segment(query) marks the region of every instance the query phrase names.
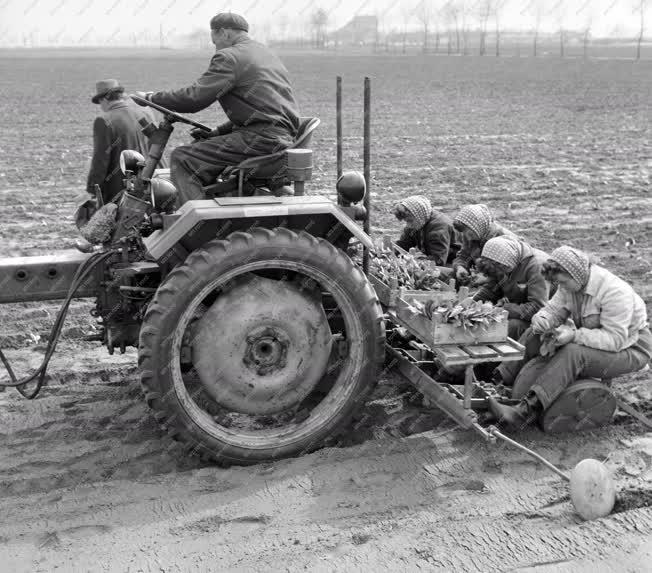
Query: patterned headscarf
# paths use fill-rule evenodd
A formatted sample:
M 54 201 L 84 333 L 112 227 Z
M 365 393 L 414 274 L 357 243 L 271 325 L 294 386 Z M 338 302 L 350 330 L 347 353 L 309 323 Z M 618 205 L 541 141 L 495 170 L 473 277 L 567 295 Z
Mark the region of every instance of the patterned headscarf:
M 482 204 L 464 206 L 456 216 L 453 222 L 461 223 L 471 229 L 478 237 L 480 241 L 484 241 L 490 232 L 493 219 L 493 215 L 487 206 Z
M 584 287 L 588 282 L 590 274 L 590 260 L 588 255 L 577 249 L 565 245 L 556 249 L 551 253 L 549 258 L 557 263 L 577 282 Z
M 505 236 L 501 236 L 490 239 L 486 242 L 482 250 L 481 256 L 499 263 L 505 266 L 509 270 L 514 269 L 518 264 L 521 258 L 522 250 L 522 246 L 518 240 Z
M 427 197 L 420 195 L 416 195 L 414 196 L 410 196 L 398 202 L 397 206 L 403 207 L 406 210 L 414 217 L 415 221 L 414 228 L 421 229 L 427 222 L 431 216 L 432 212 L 432 206 L 430 201 Z

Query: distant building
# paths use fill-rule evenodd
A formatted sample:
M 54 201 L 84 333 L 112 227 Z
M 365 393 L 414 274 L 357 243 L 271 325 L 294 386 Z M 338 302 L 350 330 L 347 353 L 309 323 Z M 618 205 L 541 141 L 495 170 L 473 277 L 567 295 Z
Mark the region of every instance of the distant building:
M 373 44 L 377 41 L 378 27 L 378 18 L 374 15 L 361 15 L 355 17 L 342 27 L 329 35 L 329 40 L 337 44 L 350 45 L 366 45 Z

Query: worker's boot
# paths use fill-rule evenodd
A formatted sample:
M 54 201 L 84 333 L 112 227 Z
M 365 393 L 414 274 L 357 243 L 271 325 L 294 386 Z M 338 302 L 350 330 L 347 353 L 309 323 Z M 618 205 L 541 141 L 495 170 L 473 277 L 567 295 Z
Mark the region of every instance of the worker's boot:
M 493 397 L 488 397 L 488 402 L 491 412 L 496 416 L 498 423 L 515 428 L 521 428 L 532 423 L 536 419 L 542 408 L 538 398 L 533 392 L 529 392 L 517 405 L 513 406 L 502 404 Z

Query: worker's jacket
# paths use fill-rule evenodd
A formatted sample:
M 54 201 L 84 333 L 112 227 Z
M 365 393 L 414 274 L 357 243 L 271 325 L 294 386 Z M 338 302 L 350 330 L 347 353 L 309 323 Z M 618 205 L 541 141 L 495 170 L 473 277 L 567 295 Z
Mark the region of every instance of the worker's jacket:
M 245 129 L 249 131 L 286 134 L 292 139 L 296 136 L 299 125 L 299 114 L 290 83 L 287 70 L 279 59 L 263 45 L 245 36 L 237 40 L 234 45 L 216 51 L 206 72 L 190 86 L 172 91 L 163 91 L 152 94 L 150 101 L 177 112 L 194 113 L 206 108 L 218 100 L 229 121 L 220 127 L 221 134 L 233 130 Z
M 553 328 L 563 323 L 567 318 L 571 318 L 577 327 L 574 342 L 591 348 L 613 352 L 617 352 L 635 345 L 639 342 L 639 334 L 648 327 L 648 321 L 645 303 L 629 284 L 602 267 L 594 264 L 590 267 L 589 281 L 579 293 L 572 293 L 560 287 L 553 297 L 536 315 L 546 320 L 546 328 Z M 652 358 L 652 350 L 647 342 L 641 349 Z
M 437 211 L 433 211 L 430 218 L 422 228 L 417 230 L 406 228 L 396 244 L 406 250 L 414 247 L 420 250 L 438 265 L 443 266 L 452 261 L 459 250 L 460 245 L 457 239 L 457 234 L 453 226 L 452 220 L 444 214 Z
M 477 258 L 481 256 L 482 249 L 487 241 L 498 236 L 508 236 L 515 239 L 519 239 L 514 233 L 496 223 L 491 223 L 491 227 L 489 233 L 481 240 L 468 241 L 462 240 L 461 248 L 453 262 L 453 269 L 456 271 L 458 267 L 462 266 L 468 270 L 473 267 Z
M 521 241 L 521 259 L 511 272 L 498 282 L 482 286 L 474 296 L 474 300 L 488 301 L 494 303 L 505 297 L 509 302 L 503 304 L 503 308 L 508 311 L 510 319 L 518 319 L 529 322 L 534 314 L 543 307 L 548 300 L 548 286 L 541 272 L 541 263 L 548 258 L 546 253 L 533 248 L 528 244 Z
M 119 162 L 121 151 L 128 149 L 138 151 L 146 158 L 148 153 L 149 139 L 143 134 L 139 120 L 144 117 L 149 122 L 155 122 L 156 118 L 150 109 L 140 107 L 130 99 L 126 98 L 109 103 L 109 109 L 96 118 L 93 127 L 93 155 L 87 181 L 87 192 L 95 194 L 95 184 L 100 186 L 105 203 L 111 201 L 122 191 L 124 175 L 120 169 Z M 167 161 L 163 159 L 159 162 L 158 167 L 167 167 Z

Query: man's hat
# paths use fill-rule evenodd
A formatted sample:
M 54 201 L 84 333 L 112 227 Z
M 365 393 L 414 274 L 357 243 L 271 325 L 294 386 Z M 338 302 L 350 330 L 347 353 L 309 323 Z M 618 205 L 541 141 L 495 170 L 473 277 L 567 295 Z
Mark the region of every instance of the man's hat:
M 124 92 L 124 87 L 119 84 L 118 80 L 114 79 L 107 79 L 105 80 L 101 80 L 96 83 L 96 94 L 92 97 L 92 101 L 94 104 L 98 104 L 100 99 L 105 96 L 110 92 Z
M 210 26 L 212 30 L 218 30 L 224 28 L 240 30 L 247 32 L 249 31 L 249 27 L 245 18 L 235 13 L 228 12 L 226 13 L 220 13 L 213 17 L 210 22 Z

